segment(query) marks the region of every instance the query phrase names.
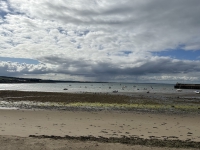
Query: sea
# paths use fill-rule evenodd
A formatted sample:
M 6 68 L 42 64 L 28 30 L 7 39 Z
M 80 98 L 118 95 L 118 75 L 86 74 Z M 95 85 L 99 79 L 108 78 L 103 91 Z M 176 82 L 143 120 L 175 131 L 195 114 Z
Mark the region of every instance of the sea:
M 174 84 L 163 84 L 143 83 L 14 83 L 10 84 L 0 84 L 0 90 L 8 90 L 27 91 L 31 91 L 50 92 L 59 92 L 80 93 L 84 92 L 99 93 L 113 93 L 113 91 L 116 91 L 120 93 L 133 93 L 137 92 L 137 93 L 141 92 L 166 93 L 177 93 L 176 89 L 174 89 Z M 190 93 L 194 91 L 195 90 L 188 90 L 184 89 L 184 92 L 188 92 Z

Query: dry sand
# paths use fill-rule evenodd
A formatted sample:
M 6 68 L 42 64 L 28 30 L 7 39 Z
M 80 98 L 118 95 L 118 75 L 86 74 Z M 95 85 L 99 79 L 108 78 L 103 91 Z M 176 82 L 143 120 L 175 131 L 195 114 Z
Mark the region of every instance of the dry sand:
M 133 146 L 121 144 L 112 144 L 92 142 L 87 142 L 63 140 L 43 139 L 25 138 L 31 135 L 51 135 L 64 137 L 65 135 L 74 136 L 88 136 L 90 135 L 96 137 L 100 136 L 107 137 L 137 136 L 141 138 L 151 138 L 155 136 L 160 139 L 164 139 L 168 137 L 168 139 L 176 139 L 185 140 L 190 139 L 194 141 L 200 142 L 200 121 L 198 115 L 174 115 L 131 112 L 104 111 L 100 112 L 72 111 L 40 110 L 0 110 L 0 130 L 1 140 L 4 144 L 0 149 L 14 149 L 16 145 L 21 149 L 26 149 L 27 146 L 33 146 L 35 150 L 42 147 L 48 149 L 54 149 L 51 145 L 53 141 L 55 147 L 63 149 L 71 147 L 74 149 L 118 149 L 142 149 L 147 150 L 152 148 L 149 147 Z M 22 142 L 25 147 L 20 147 L 20 142 Z M 161 148 L 165 150 L 170 148 Z M 12 136 L 18 136 L 16 138 Z M 41 143 L 38 145 L 35 143 Z
M 191 140 L 200 142 L 200 121 L 199 116 L 195 115 L 173 115 L 155 114 L 151 114 L 131 112 L 123 112 L 110 111 L 112 112 L 105 111 L 101 112 L 71 111 L 57 111 L 39 110 L 35 111 L 29 110 L 0 110 L 0 135 L 13 135 L 17 136 L 26 137 L 30 135 L 48 135 L 63 136 L 67 135 L 74 136 L 86 136 L 91 135 L 96 137 L 100 136 L 107 137 L 117 137 L 133 135 L 138 136 L 142 138 L 148 138 L 154 136 L 161 138 L 176 136 L 178 139 L 183 140 L 191 139 Z

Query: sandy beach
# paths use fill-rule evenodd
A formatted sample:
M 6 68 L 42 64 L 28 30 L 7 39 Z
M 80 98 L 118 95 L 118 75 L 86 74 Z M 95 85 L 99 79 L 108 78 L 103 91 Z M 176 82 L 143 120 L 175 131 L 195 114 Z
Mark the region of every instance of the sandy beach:
M 48 109 L 39 109 L 36 107 L 32 109 L 24 109 L 20 108 L 12 109 L 0 109 L 0 135 L 1 149 L 8 149 L 13 150 L 17 148 L 20 149 L 135 149 L 148 150 L 153 149 L 158 150 L 177 149 L 181 150 L 186 149 L 200 149 L 200 130 L 199 109 L 193 106 L 194 101 L 189 98 L 187 100 L 183 94 L 184 102 L 181 106 L 186 103 L 188 106 L 189 100 L 191 103 L 187 113 L 184 109 L 181 113 L 182 106 L 180 110 L 177 104 L 173 102 L 173 106 L 169 110 L 173 109 L 173 111 L 167 112 L 167 110 L 163 111 L 156 109 L 152 109 L 149 112 L 143 105 L 144 109 L 132 107 L 130 111 L 125 111 L 125 109 L 108 109 L 106 104 L 106 109 L 96 109 L 89 107 L 91 109 L 78 109 L 79 106 L 75 109 L 66 105 L 67 109 L 55 109 L 56 106 L 48 106 Z M 24 99 L 26 93 L 14 92 L 10 92 L 6 93 L 1 91 L 1 101 L 17 102 Z M 120 104 L 120 98 L 125 99 L 123 105 L 126 104 L 127 98 L 126 96 L 118 97 L 119 102 L 115 105 Z M 148 98 L 147 96 L 143 95 L 143 100 Z M 179 95 L 178 101 L 183 101 Z M 135 96 L 132 100 L 138 101 Z M 46 102 L 47 98 L 41 98 Z M 152 106 L 152 104 L 152 98 L 149 102 Z M 62 101 L 58 96 L 57 100 Z M 178 96 L 175 94 L 174 99 Z M 43 95 L 36 93 L 42 97 Z M 101 96 L 105 98 L 105 94 Z M 194 106 L 198 106 L 197 102 Z M 102 104 L 101 108 L 105 106 Z M 96 98 L 92 95 L 94 99 Z

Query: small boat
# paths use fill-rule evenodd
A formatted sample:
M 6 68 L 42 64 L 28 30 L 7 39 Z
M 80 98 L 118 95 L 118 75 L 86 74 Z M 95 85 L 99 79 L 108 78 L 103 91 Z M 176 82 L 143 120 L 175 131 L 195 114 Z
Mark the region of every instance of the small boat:
M 180 92 L 182 91 L 182 89 L 178 89 L 175 91 Z
M 200 91 L 193 91 L 197 94 L 200 94 Z
M 119 90 L 114 90 L 113 93 L 117 93 L 118 91 Z
M 66 88 L 62 89 L 65 90 L 69 90 Z

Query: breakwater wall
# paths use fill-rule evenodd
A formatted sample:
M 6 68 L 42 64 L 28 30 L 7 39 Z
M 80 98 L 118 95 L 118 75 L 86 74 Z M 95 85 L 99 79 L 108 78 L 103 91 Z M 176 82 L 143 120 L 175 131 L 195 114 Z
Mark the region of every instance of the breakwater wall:
M 200 89 L 200 84 L 186 84 L 178 83 L 173 87 L 176 89 Z

